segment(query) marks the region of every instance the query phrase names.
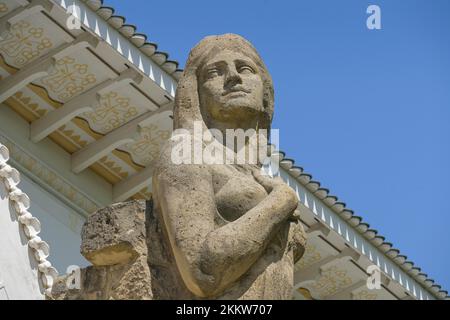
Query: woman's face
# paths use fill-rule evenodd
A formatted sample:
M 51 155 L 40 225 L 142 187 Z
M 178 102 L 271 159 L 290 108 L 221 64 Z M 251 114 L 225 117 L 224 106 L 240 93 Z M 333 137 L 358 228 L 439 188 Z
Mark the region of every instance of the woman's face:
M 213 119 L 222 121 L 231 120 L 243 120 L 252 118 L 258 113 L 263 111 L 263 82 L 257 66 L 250 58 L 240 53 L 229 50 L 225 50 L 206 61 L 200 71 L 198 88 L 201 107 L 205 108 Z

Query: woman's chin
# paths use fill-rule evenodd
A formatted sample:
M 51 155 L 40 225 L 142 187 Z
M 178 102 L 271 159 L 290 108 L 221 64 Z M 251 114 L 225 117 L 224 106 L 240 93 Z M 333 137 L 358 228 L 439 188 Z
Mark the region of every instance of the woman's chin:
M 249 103 L 247 99 L 243 99 L 238 98 L 228 101 L 222 108 L 223 112 L 228 113 L 234 113 L 241 116 L 244 114 L 254 115 L 256 112 L 261 111 L 259 107 L 254 105 L 254 104 Z
M 213 119 L 220 121 L 230 121 L 242 123 L 242 121 L 248 120 L 250 122 L 262 112 L 262 106 L 258 106 L 254 104 L 250 104 L 246 99 L 240 101 L 237 99 L 232 99 L 226 103 L 221 106 L 216 108 L 213 110 L 210 109 L 210 113 Z M 230 126 L 234 128 L 234 125 Z

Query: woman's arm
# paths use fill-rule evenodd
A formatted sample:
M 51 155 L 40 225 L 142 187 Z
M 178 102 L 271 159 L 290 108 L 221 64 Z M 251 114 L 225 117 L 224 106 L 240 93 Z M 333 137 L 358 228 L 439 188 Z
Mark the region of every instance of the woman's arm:
M 212 177 L 207 166 L 197 165 L 171 165 L 167 164 L 162 166 L 154 178 L 153 186 L 154 190 L 154 195 L 160 208 L 179 271 L 187 287 L 198 296 L 207 297 L 213 296 L 221 292 L 246 272 L 249 268 L 260 256 L 280 226 L 284 222 L 291 216 L 297 205 L 297 199 L 295 193 L 287 185 L 280 183 L 274 185 L 269 195 L 256 206 L 238 219 L 219 228 L 215 229 L 214 218 L 217 212 L 212 183 Z

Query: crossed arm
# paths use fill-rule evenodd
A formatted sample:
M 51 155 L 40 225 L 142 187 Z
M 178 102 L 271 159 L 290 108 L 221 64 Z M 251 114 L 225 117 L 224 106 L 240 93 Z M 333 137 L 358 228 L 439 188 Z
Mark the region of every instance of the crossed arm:
M 254 176 L 268 191 L 269 195 L 256 206 L 238 219 L 219 228 L 215 227 L 214 218 L 217 211 L 215 201 L 211 174 L 207 166 L 197 165 L 176 165 L 167 164 L 160 169 L 158 174 L 154 176 L 153 186 L 159 207 L 180 274 L 189 290 L 200 297 L 211 297 L 218 294 L 243 275 L 260 256 L 281 225 L 291 216 L 297 205 L 297 199 L 293 190 L 279 180 L 268 179 L 260 176 Z

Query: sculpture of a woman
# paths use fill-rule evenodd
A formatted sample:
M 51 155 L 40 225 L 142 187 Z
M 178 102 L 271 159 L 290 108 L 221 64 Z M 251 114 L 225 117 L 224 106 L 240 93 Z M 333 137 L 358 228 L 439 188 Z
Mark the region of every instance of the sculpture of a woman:
M 163 149 L 155 167 L 153 178 L 153 214 L 157 218 L 173 264 L 173 269 L 182 286 L 195 298 L 264 299 L 291 299 L 293 286 L 293 266 L 303 253 L 305 242 L 304 233 L 295 215 L 298 202 L 295 192 L 279 178 L 271 178 L 260 173 L 260 165 L 216 164 L 175 164 L 172 159 L 174 142 L 172 138 Z M 192 50 L 177 89 L 174 111 L 174 129 L 183 129 L 191 133 L 196 120 L 205 130 L 216 129 L 225 133 L 225 129 L 269 129 L 273 113 L 273 88 L 271 79 L 261 58 L 250 43 L 238 35 L 207 36 Z M 150 253 L 153 246 L 148 241 Z

